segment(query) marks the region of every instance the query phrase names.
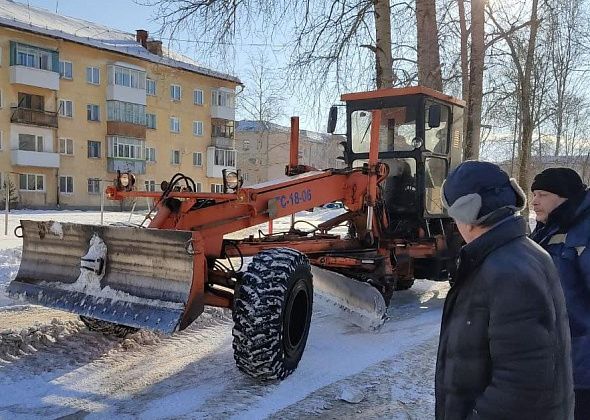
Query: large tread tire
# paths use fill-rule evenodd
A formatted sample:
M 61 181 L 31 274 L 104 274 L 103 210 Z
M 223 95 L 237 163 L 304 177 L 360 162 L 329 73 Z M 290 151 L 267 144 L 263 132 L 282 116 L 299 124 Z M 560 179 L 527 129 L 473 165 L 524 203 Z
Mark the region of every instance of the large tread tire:
M 233 342 L 234 358 L 239 369 L 250 376 L 262 380 L 284 379 L 296 369 L 304 351 L 310 327 L 313 302 L 313 292 L 311 268 L 307 257 L 299 252 L 288 248 L 277 248 L 263 251 L 255 256 L 243 276 L 238 281 L 235 289 L 233 315 L 234 324 L 233 333 Z
M 84 323 L 89 330 L 92 331 L 101 333 L 105 335 L 114 336 L 120 338 L 124 338 L 128 335 L 137 332 L 139 328 L 130 327 L 105 321 L 87 317 L 83 316 L 80 316 L 80 320 Z

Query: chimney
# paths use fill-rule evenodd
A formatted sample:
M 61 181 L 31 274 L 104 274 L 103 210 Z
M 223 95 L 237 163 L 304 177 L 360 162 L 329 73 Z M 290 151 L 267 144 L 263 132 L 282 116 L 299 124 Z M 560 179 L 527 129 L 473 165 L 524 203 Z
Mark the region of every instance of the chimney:
M 146 48 L 147 48 L 149 52 L 156 55 L 161 56 L 163 55 L 162 48 L 162 41 L 158 40 L 149 40 L 148 39 Z
M 136 29 L 136 41 L 141 44 L 144 48 L 147 48 L 148 31 L 142 29 L 138 29 L 137 31 Z

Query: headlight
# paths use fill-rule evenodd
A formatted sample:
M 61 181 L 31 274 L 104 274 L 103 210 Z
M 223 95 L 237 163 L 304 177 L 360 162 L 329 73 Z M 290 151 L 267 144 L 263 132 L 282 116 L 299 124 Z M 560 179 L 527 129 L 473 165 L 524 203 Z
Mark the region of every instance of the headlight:
M 128 187 L 129 183 L 129 175 L 126 173 L 120 175 L 119 181 L 122 187 Z
M 227 188 L 233 190 L 237 189 L 239 185 L 239 178 L 237 173 L 235 172 L 228 172 L 225 179 Z
M 414 149 L 418 149 L 422 146 L 423 142 L 423 140 L 422 139 L 418 137 L 414 137 L 412 141 L 412 145 Z

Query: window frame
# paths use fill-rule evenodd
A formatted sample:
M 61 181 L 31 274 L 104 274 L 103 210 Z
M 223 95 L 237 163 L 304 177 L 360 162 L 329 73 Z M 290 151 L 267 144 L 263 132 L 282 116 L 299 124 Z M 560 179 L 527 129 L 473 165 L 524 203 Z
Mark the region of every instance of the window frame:
M 60 98 L 58 101 L 59 104 L 58 109 L 58 113 L 59 117 L 68 118 L 73 118 L 74 108 L 73 100 L 65 99 Z M 70 106 L 70 111 L 69 116 L 67 112 L 68 108 L 67 105 L 69 104 Z
M 59 60 L 59 69 L 60 79 L 65 80 L 73 80 L 73 62 L 68 60 Z M 69 64 L 70 75 L 71 76 L 67 77 L 66 72 L 66 65 L 67 65 Z M 62 72 L 62 68 L 63 66 L 63 70 Z
M 96 104 L 87 104 L 87 121 L 97 122 L 101 122 L 100 115 L 100 105 Z M 95 118 L 93 118 L 94 111 L 96 111 L 96 113 Z
M 171 116 L 169 120 L 170 124 L 170 132 L 175 133 L 180 133 L 180 117 Z M 176 130 L 174 129 L 177 125 L 177 129 Z
M 205 95 L 203 90 L 201 89 L 194 89 L 193 92 L 193 103 L 200 106 L 204 105 L 204 99 Z M 200 101 L 198 101 L 199 93 L 200 95 Z
M 102 142 L 97 140 L 87 140 L 87 157 L 90 159 L 100 159 L 102 156 Z M 98 145 L 97 150 L 98 148 L 98 156 L 91 156 L 91 150 L 95 150 L 95 148 L 90 146 L 92 145 Z
M 100 187 L 101 183 L 101 179 L 99 178 L 88 178 L 87 181 L 87 193 L 90 195 L 99 195 L 101 194 Z M 97 191 L 91 191 L 91 190 L 90 186 L 93 185 L 94 182 L 96 182 L 97 186 Z
M 182 86 L 177 84 L 170 84 L 170 98 L 172 101 L 179 102 L 182 100 Z M 177 89 L 175 88 L 178 88 L 178 97 L 177 99 L 175 94 Z
M 60 156 L 61 155 L 69 156 L 73 156 L 74 152 L 73 139 L 69 138 L 60 137 L 58 141 L 58 147 Z M 68 145 L 71 146 L 71 153 L 68 153 Z M 62 141 L 64 146 L 62 152 Z
M 45 175 L 41 174 L 21 173 L 19 176 L 19 191 L 26 192 L 46 192 L 45 185 Z M 28 189 L 28 185 L 30 177 L 31 176 L 35 177 L 34 186 L 36 187 L 33 189 Z M 26 188 L 22 189 L 22 181 L 24 175 L 26 182 Z M 42 183 L 43 188 L 38 190 L 38 182 L 40 178 Z
M 199 120 L 195 120 L 194 122 L 193 120 L 193 136 L 200 137 L 202 137 L 204 134 L 204 122 Z
M 146 77 L 146 95 L 151 96 L 157 96 L 157 83 L 155 79 L 153 79 Z M 150 85 L 153 85 L 153 92 L 150 88 L 149 90 Z
M 58 181 L 58 191 L 60 195 L 73 195 L 74 193 L 74 181 L 73 176 L 69 175 L 60 175 Z M 62 191 L 62 179 L 65 179 L 65 189 L 66 191 Z
M 170 158 L 171 165 L 180 165 L 181 163 L 181 151 L 178 149 L 172 149 L 171 152 L 171 160 Z M 176 157 L 174 156 L 178 156 L 178 161 L 176 162 L 174 158 Z
M 87 66 L 86 69 L 86 82 L 89 84 L 97 86 L 100 85 L 100 68 L 95 66 Z
M 193 152 L 193 166 L 198 167 L 202 167 L 202 152 Z M 196 164 L 195 162 L 195 158 L 197 157 L 196 161 L 198 162 Z

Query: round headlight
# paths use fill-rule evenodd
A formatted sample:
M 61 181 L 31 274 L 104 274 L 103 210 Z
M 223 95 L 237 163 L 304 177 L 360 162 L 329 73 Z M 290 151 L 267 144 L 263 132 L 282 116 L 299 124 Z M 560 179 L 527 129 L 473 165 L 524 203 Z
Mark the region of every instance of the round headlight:
M 233 190 L 237 189 L 239 185 L 239 178 L 237 173 L 235 172 L 227 172 L 226 175 L 225 179 L 227 188 Z
M 423 140 L 422 139 L 418 137 L 414 137 L 412 141 L 412 145 L 414 149 L 418 149 L 422 146 L 423 142 Z
M 129 174 L 125 173 L 120 175 L 119 181 L 121 186 L 126 188 L 127 187 L 128 187 L 130 181 L 129 176 Z

